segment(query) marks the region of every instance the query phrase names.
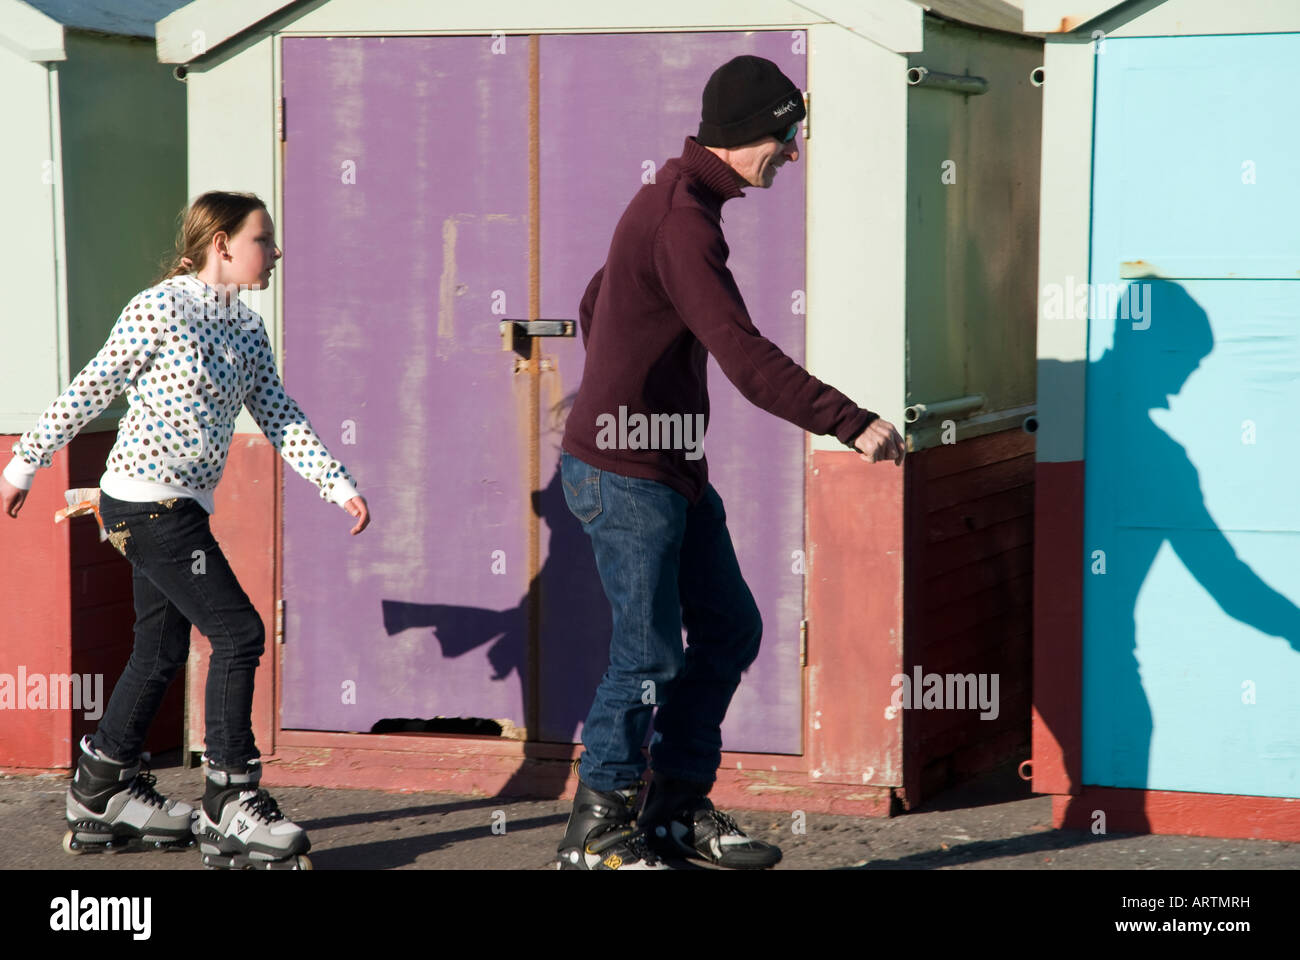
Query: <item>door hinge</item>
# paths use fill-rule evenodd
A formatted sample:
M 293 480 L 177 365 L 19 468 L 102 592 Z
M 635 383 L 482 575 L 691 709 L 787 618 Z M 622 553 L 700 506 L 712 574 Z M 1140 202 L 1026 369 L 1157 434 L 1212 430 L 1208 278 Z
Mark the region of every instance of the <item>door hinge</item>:
M 282 142 L 286 141 L 284 123 L 285 103 L 285 99 L 282 95 L 277 101 L 276 106 L 276 132 L 278 140 Z
M 284 644 L 284 611 L 285 601 L 282 599 L 277 601 L 275 619 L 274 630 L 275 642 L 278 644 Z
M 799 660 L 801 668 L 807 666 L 807 633 L 808 623 L 807 619 L 802 619 L 800 623 L 799 646 Z

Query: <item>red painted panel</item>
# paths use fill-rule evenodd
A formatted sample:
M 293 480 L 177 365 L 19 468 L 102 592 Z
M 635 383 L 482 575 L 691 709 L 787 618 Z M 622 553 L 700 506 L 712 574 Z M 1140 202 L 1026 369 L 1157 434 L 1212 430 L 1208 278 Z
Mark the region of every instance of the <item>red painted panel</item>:
M 898 787 L 902 782 L 902 717 L 885 718 L 894 691 L 889 679 L 902 670 L 902 626 L 903 466 L 865 464 L 855 452 L 815 451 L 810 456 L 807 486 L 808 572 L 806 582 L 808 601 L 806 754 L 811 777 L 818 782 Z
M 21 666 L 29 673 L 67 673 L 71 655 L 68 552 L 68 524 L 53 524 L 53 513 L 66 505 L 63 497 L 68 471 L 68 452 L 66 448 L 55 455 L 51 468 L 40 470 L 18 518 L 0 516 L 0 626 L 0 671 L 16 679 Z M 63 712 L 24 709 L 0 711 L 0 766 L 48 768 L 67 766 L 71 752 L 70 714 Z M 8 434 L 0 444 L 0 459 L 7 463 L 18 435 Z
M 1082 667 L 1082 594 L 1084 462 L 1036 463 L 1034 642 L 1034 699 L 1032 733 L 1033 789 L 1040 793 L 1078 793 L 1081 773 Z
M 55 525 L 52 514 L 66 505 L 63 492 L 71 487 L 97 487 L 115 431 L 83 433 L 55 455 L 51 468 L 40 470 L 18 518 L 0 517 L 0 610 L 0 672 L 16 677 L 20 666 L 30 675 L 102 674 L 100 712 L 131 653 L 134 617 L 130 565 L 106 543 L 99 541 L 95 521 L 83 517 Z M 0 710 L 0 766 L 16 768 L 69 769 L 74 759 L 77 739 L 95 729 L 98 719 L 86 719 L 87 709 Z M 155 753 L 180 744 L 181 697 L 178 683 L 162 706 L 144 746 Z M 7 463 L 16 434 L 0 440 L 0 459 Z
M 275 678 L 280 656 L 275 641 L 274 535 L 276 528 L 276 453 L 261 432 L 255 434 L 237 433 L 232 441 L 225 471 L 215 495 L 215 509 L 210 521 L 212 530 L 246 594 L 261 615 L 266 632 L 266 649 L 254 677 L 253 730 L 259 751 L 265 755 L 273 754 L 275 731 Z M 189 751 L 204 751 L 204 692 L 210 648 L 208 641 L 196 629 L 192 631 L 186 698 L 188 711 L 186 744 Z
M 571 763 L 581 750 L 580 745 L 524 743 L 492 737 L 455 737 L 431 735 L 357 735 L 307 731 L 287 731 L 280 734 L 278 757 L 267 765 L 264 782 L 270 785 L 345 787 L 402 791 L 431 790 L 478 796 L 572 797 L 576 784 Z M 890 788 L 811 781 L 798 758 L 776 754 L 745 754 L 724 752 L 711 798 L 721 807 L 777 811 L 787 816 L 791 810 L 875 817 L 888 817 L 891 807 Z
M 1106 833 L 1124 832 L 1232 838 L 1266 839 L 1287 842 L 1300 842 L 1300 799 L 1156 791 L 1086 786 L 1075 796 L 1053 796 L 1053 823 L 1058 828 L 1090 830 L 1102 822 L 1097 813 L 1103 813 Z

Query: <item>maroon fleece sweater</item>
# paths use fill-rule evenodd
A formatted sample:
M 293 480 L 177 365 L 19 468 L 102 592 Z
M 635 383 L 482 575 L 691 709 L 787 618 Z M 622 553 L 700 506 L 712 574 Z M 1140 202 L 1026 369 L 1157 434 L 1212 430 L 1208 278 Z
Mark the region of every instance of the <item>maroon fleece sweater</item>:
M 668 161 L 632 200 L 615 228 L 606 263 L 590 282 L 580 303 L 579 318 L 586 351 L 583 379 L 567 420 L 562 449 L 602 470 L 665 483 L 695 504 L 708 486 L 707 462 L 700 449 L 687 450 L 693 425 L 707 425 L 709 406 L 706 382 L 706 356 L 711 353 L 727 377 L 750 402 L 810 432 L 833 436 L 848 445 L 877 416 L 811 375 L 755 329 L 727 263 L 729 251 L 721 229 L 721 207 L 725 200 L 743 196 L 732 168 L 689 136 L 681 156 Z M 657 430 L 636 431 L 638 413 L 646 423 L 658 414 Z M 670 433 L 665 416 L 678 418 L 682 430 Z

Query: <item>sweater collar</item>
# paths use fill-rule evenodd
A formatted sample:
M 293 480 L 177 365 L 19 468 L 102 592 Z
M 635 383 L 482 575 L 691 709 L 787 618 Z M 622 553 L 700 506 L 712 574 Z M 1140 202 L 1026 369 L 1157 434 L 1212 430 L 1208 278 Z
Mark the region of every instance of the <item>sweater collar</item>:
M 744 196 L 734 170 L 716 155 L 700 144 L 694 136 L 687 136 L 681 157 L 682 166 L 688 172 L 702 185 L 718 196 L 719 200 L 723 201 Z
M 204 313 L 208 319 L 218 319 L 229 322 L 237 322 L 241 330 L 251 330 L 256 328 L 258 324 L 257 317 L 237 295 L 231 303 L 223 303 L 216 289 L 191 273 L 178 275 L 178 279 L 205 303 Z

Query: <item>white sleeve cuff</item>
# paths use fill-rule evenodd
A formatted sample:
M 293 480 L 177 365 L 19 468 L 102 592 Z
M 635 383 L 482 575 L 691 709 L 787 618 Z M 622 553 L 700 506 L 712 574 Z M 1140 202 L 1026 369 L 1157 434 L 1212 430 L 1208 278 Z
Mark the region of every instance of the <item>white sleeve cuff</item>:
M 21 490 L 30 490 L 35 475 L 38 468 L 27 463 L 15 454 L 11 459 L 8 465 L 3 469 L 3 475 L 6 481 Z
M 352 498 L 358 496 L 358 493 L 354 486 L 345 478 L 339 478 L 334 481 L 331 494 L 331 500 L 341 507 L 345 505 Z

